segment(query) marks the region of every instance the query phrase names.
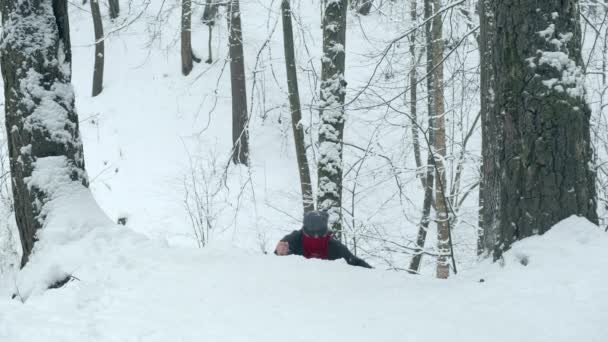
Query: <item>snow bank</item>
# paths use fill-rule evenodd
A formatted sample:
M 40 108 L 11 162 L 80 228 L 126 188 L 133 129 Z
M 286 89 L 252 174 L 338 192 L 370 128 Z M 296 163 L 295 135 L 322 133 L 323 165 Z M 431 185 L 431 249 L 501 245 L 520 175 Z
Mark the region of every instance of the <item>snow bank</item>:
M 68 246 L 62 255 L 84 259 L 71 273 L 81 280 L 71 282 L 63 288 L 32 294 L 25 303 L 8 299 L 5 293 L 0 300 L 0 340 L 5 341 L 270 341 L 393 341 L 397 339 L 409 341 L 605 341 L 608 336 L 608 291 L 603 273 L 608 263 L 608 234 L 582 219 L 570 217 L 543 236 L 530 238 L 515 245 L 505 256 L 503 264 L 484 264 L 474 271 L 445 282 L 401 273 L 351 267 L 340 261 L 334 262 L 256 254 L 226 246 L 208 249 L 177 249 L 134 238 L 127 228 L 90 231 L 80 244 Z M 74 249 L 105 252 L 72 256 Z

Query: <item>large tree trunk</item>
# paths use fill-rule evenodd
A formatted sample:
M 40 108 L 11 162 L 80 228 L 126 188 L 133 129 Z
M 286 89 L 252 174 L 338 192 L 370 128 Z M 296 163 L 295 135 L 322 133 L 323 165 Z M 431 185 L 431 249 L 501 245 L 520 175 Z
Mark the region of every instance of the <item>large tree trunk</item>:
M 82 144 L 79 134 L 78 119 L 74 106 L 74 95 L 71 85 L 71 56 L 67 2 L 59 0 L 38 0 L 24 1 L 2 0 L 3 32 L 0 61 L 4 83 L 5 109 L 15 215 L 23 249 L 22 266 L 26 264 L 37 239 L 37 232 L 45 223 L 51 208 L 46 204 L 57 196 L 61 188 L 88 185 L 85 171 Z
M 500 172 L 500 184 L 496 189 L 486 177 L 483 193 L 495 192 L 498 204 L 495 208 L 484 201 L 483 223 L 488 247 L 493 248 L 495 260 L 515 241 L 536 234 L 542 234 L 559 221 L 573 215 L 579 215 L 597 223 L 595 188 L 595 175 L 592 165 L 592 152 L 590 144 L 590 110 L 585 100 L 578 4 L 576 0 L 551 1 L 495 0 L 488 2 L 481 16 L 494 18 L 497 29 L 492 44 L 482 38 L 482 51 L 491 51 L 492 74 L 482 73 L 484 82 L 490 81 L 495 106 L 483 109 L 489 117 L 490 128 L 501 127 L 499 135 L 488 134 L 485 138 L 484 166 L 494 162 L 487 154 L 497 154 L 499 160 L 493 172 Z M 498 211 L 494 214 L 486 212 L 493 209 Z
M 344 104 L 346 83 L 344 79 L 345 61 L 345 45 L 346 23 L 347 0 L 326 1 L 323 19 L 323 41 L 322 78 L 320 88 L 320 114 L 319 143 L 318 178 L 318 208 L 327 211 L 329 215 L 329 225 L 337 239 L 341 238 L 342 225 L 341 220 L 342 190 L 343 165 L 342 156 L 343 150 Z
M 193 54 L 191 42 L 191 16 L 192 18 L 191 0 L 182 0 L 182 10 L 181 33 L 181 48 L 182 70 L 183 75 L 188 75 L 192 71 L 193 67 L 193 61 L 198 63 L 201 60 Z
M 108 0 L 109 8 L 109 13 L 111 18 L 114 19 L 118 17 L 120 12 L 119 0 Z
M 300 122 L 302 119 L 295 58 L 290 2 L 289 0 L 283 0 L 281 5 L 282 11 L 283 32 L 285 60 L 289 98 L 292 125 L 301 187 L 303 208 L 304 212 L 310 211 L 314 210 L 314 201 L 312 197 L 312 188 L 309 165 L 306 153 L 304 129 Z
M 95 57 L 93 78 L 92 95 L 94 97 L 98 95 L 102 92 L 103 88 L 104 64 L 105 53 L 104 46 L 104 37 L 102 20 L 98 0 L 91 0 L 90 3 L 92 16 L 94 25 L 95 45 Z
M 246 93 L 246 87 L 243 46 L 241 26 L 241 15 L 239 7 L 239 0 L 231 0 L 228 13 L 229 39 L 229 47 L 231 78 L 232 104 L 232 122 L 233 152 L 232 159 L 235 164 L 248 164 L 249 147 L 248 138 L 248 117 Z

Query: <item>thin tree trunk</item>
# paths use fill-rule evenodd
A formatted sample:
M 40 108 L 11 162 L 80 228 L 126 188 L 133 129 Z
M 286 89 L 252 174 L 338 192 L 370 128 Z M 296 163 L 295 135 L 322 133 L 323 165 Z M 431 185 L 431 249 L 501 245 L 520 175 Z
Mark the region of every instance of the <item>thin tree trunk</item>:
M 201 60 L 193 54 L 191 42 L 191 19 L 192 13 L 191 4 L 191 0 L 182 0 L 182 10 L 181 33 L 181 48 L 182 70 L 183 75 L 189 75 L 193 68 L 193 61 L 198 63 Z
M 442 20 L 441 15 L 435 15 L 441 8 L 441 0 L 432 0 L 431 9 L 433 17 L 432 24 L 432 64 L 434 68 L 432 80 L 433 83 L 434 111 L 435 118 L 434 123 L 434 137 L 433 142 L 435 171 L 436 173 L 435 200 L 437 216 L 437 232 L 438 254 L 436 276 L 442 279 L 447 279 L 449 275 L 449 269 L 448 256 L 450 252 L 450 246 L 448 204 L 446 200 L 447 190 L 447 185 L 446 172 L 444 162 L 446 154 L 445 119 L 443 73 L 443 55 L 444 47 L 442 35 Z
M 59 191 L 76 185 L 80 187 L 88 185 L 84 164 L 82 144 L 79 134 L 78 117 L 74 107 L 74 96 L 71 84 L 71 55 L 67 1 L 63 0 L 16 1 L 12 0 L 1 0 L 3 24 L 3 35 L 0 47 L 0 61 L 4 85 L 6 124 L 16 221 L 20 236 L 23 252 L 21 266 L 26 265 L 37 239 L 37 233 L 45 224 L 52 208 L 46 205 L 59 195 Z
M 314 202 L 312 196 L 312 187 L 309 166 L 306 153 L 304 130 L 300 122 L 302 117 L 297 77 L 291 16 L 290 0 L 283 0 L 281 6 L 282 10 L 283 32 L 286 70 L 292 125 L 301 187 L 303 208 L 304 212 L 310 211 L 314 210 Z
M 239 7 L 239 0 L 231 0 L 230 5 L 228 19 L 229 33 L 229 47 L 231 78 L 232 104 L 232 118 L 233 152 L 232 159 L 235 164 L 241 164 L 248 165 L 249 148 L 248 137 L 248 117 L 246 93 L 246 86 L 243 47 L 241 25 L 241 15 Z
M 216 18 L 218 9 L 218 5 L 215 0 L 206 0 L 206 3 L 202 19 L 203 24 L 205 24 L 208 28 L 208 59 L 204 62 L 211 64 L 213 60 L 212 55 L 212 33 Z
M 109 12 L 110 18 L 114 19 L 118 17 L 120 12 L 119 0 L 108 0 L 109 6 Z
M 318 208 L 328 212 L 330 229 L 334 231 L 335 238 L 341 239 L 342 224 L 341 220 L 343 167 L 342 163 L 344 118 L 344 104 L 346 84 L 344 79 L 345 61 L 345 43 L 347 0 L 326 1 L 323 19 L 323 43 L 322 76 L 320 88 L 320 115 L 318 177 L 318 189 L 317 200 Z
M 212 36 L 213 26 L 209 25 L 208 28 L 208 58 L 205 62 L 205 63 L 210 64 L 213 62 L 212 51 Z
M 103 88 L 104 64 L 105 56 L 103 27 L 101 15 L 98 0 L 91 0 L 90 3 L 92 16 L 94 25 L 95 45 L 95 57 L 93 78 L 92 95 L 94 97 L 98 95 L 102 92 Z
M 419 130 L 417 110 L 417 88 L 418 80 L 416 46 L 416 35 L 417 31 L 415 29 L 417 25 L 417 0 L 410 0 L 410 15 L 411 25 L 413 30 L 409 37 L 409 46 L 412 63 L 412 67 L 410 73 L 410 82 L 409 86 L 410 90 L 410 117 L 412 125 L 411 130 L 415 161 L 417 170 L 417 176 L 420 178 L 423 189 L 426 189 L 426 175 L 422 171 L 422 161 L 420 147 Z
M 581 54 L 581 34 L 578 0 L 550 1 L 492 0 L 481 15 L 494 17 L 497 29 L 491 45 L 482 47 L 483 51 L 491 50 L 494 104 L 488 111 L 490 127 L 501 127 L 500 134 L 486 136 L 484 158 L 490 153 L 500 156 L 495 172 L 499 172 L 500 185 L 495 189 L 486 179 L 483 191 L 497 193 L 498 211 L 494 216 L 486 211 L 494 209 L 484 201 L 484 224 L 495 240 L 489 243 L 494 249 L 494 259 L 500 258 L 502 254 L 513 242 L 535 234 L 543 234 L 559 221 L 573 215 L 582 216 L 597 224 L 594 170 L 590 166 L 593 161 L 590 139 L 590 109 L 585 99 L 583 64 Z M 484 166 L 494 160 L 484 160 Z M 562 63 L 555 63 L 556 55 Z M 482 38 L 482 44 L 491 43 Z M 482 72 L 482 77 L 487 79 L 488 75 Z M 494 221 L 485 221 L 488 216 Z

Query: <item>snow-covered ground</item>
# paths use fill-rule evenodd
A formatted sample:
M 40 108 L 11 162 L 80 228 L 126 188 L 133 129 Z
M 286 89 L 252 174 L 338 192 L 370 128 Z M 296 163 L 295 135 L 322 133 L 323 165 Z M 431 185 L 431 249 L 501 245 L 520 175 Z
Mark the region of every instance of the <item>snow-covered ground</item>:
M 475 263 L 475 195 L 466 201 L 460 223 L 454 230 L 458 265 L 462 272 L 448 281 L 432 280 L 434 259 L 426 258 L 422 277 L 384 269 L 408 263 L 409 256 L 399 252 L 377 256 L 373 239 L 358 252 L 377 268 L 373 270 L 350 267 L 341 261 L 327 262 L 261 253 L 271 252 L 277 239 L 300 225 L 301 205 L 285 85 L 279 0 L 242 0 L 247 86 L 251 116 L 251 169 L 231 166 L 224 177 L 231 145 L 229 69 L 225 64 L 227 36 L 223 17 L 214 31 L 215 64 L 197 64 L 189 77 L 180 75 L 178 0 L 139 0 L 124 8 L 120 19 L 113 23 L 105 18 L 107 38 L 104 92 L 96 98 L 90 98 L 93 61 L 93 29 L 88 8 L 79 1 L 70 2 L 74 71 L 73 79 L 91 188 L 99 209 L 85 192 L 56 205 L 66 208 L 48 226 L 34 257 L 22 272 L 4 271 L 16 257 L 9 249 L 0 254 L 0 341 L 380 341 L 608 341 L 608 290 L 604 273 L 608 263 L 608 234 L 579 218 L 570 218 L 545 235 L 518 242 L 500 263 Z M 356 199 L 346 190 L 345 197 L 355 217 L 348 217 L 348 234 L 377 235 L 400 242 L 413 238 L 420 213 L 421 193 L 409 144 L 407 118 L 381 108 L 355 109 L 379 100 L 366 93 L 347 112 L 346 141 L 370 151 L 346 147 L 347 189 L 358 186 Z M 385 43 L 409 26 L 376 14 L 369 17 L 349 16 L 347 39 L 348 102 L 371 76 L 373 64 Z M 294 2 L 296 47 L 305 125 L 313 142 L 321 54 L 318 3 Z M 398 94 L 405 80 L 391 76 L 406 73 L 407 58 L 396 57 L 380 66 L 381 82 L 373 84 L 382 97 Z M 206 248 L 200 248 L 185 204 L 196 190 L 205 204 L 204 220 L 211 223 Z M 196 54 L 206 58 L 207 30 L 200 22 L 202 7 L 194 6 L 193 43 Z M 447 92 L 448 108 L 457 108 L 467 126 L 477 112 L 477 101 L 463 98 L 460 104 Z M 45 286 L 68 273 L 78 278 L 63 288 L 45 291 Z M 445 66 L 448 76 L 452 67 L 475 66 L 476 61 L 458 53 L 457 65 Z M 464 76 L 446 77 L 450 87 L 462 83 L 477 87 Z M 10 226 L 13 218 L 2 214 L 1 229 Z M 128 217 L 127 227 L 112 225 L 120 217 Z M 314 146 L 308 151 L 311 164 L 315 162 Z M 396 178 L 386 156 L 396 163 Z M 427 245 L 434 245 L 432 229 Z M 397 193 L 395 179 L 404 187 Z M 475 178 L 468 172 L 464 183 Z M 393 105 L 403 109 L 407 102 Z M 408 52 L 405 43 L 398 50 Z
M 15 284 L 6 284 L 0 295 L 0 341 L 8 341 L 241 341 L 481 341 L 569 341 L 599 342 L 608 339 L 608 289 L 605 285 L 605 271 L 608 264 L 608 235 L 583 219 L 569 218 L 541 237 L 534 237 L 518 243 L 506 255 L 502 264 L 487 264 L 447 282 L 403 273 L 350 267 L 343 262 L 308 260 L 298 257 L 276 257 L 223 246 L 202 249 L 169 247 L 126 231 L 90 232 L 74 249 L 87 248 L 86 260 L 71 260 L 73 276 L 79 278 L 63 288 L 30 295 L 25 302 L 7 299 Z

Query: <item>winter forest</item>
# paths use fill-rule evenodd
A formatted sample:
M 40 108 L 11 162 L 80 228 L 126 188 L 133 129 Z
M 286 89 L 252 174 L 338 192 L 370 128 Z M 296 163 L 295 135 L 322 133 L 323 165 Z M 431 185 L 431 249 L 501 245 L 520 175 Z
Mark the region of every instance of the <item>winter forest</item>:
M 456 341 L 608 341 L 608 292 L 605 271 L 608 266 L 608 0 L 1 0 L 0 66 L 4 91 L 0 97 L 5 129 L 0 130 L 0 341 Z

